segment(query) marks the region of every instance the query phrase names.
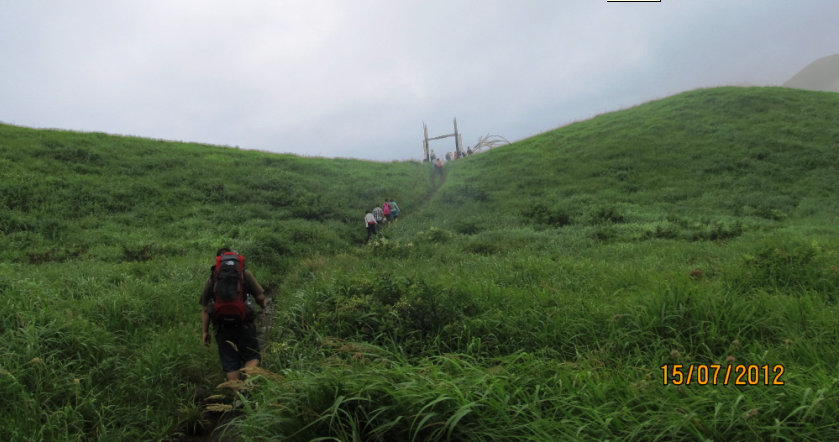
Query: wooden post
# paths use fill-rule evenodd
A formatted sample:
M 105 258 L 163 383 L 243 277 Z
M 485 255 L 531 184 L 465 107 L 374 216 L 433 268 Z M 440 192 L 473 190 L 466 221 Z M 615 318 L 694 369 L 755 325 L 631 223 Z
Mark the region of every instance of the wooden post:
M 456 147 L 456 151 L 458 154 L 459 157 L 460 155 L 460 149 L 459 138 L 460 138 L 458 134 L 456 118 L 454 118 L 454 135 Z
M 423 121 L 424 135 L 424 152 L 425 156 L 424 161 L 426 162 L 430 161 L 429 149 L 428 138 L 427 127 L 425 123 Z
M 434 137 L 429 139 L 428 136 L 427 126 L 423 121 L 424 137 L 423 143 L 424 157 L 424 161 L 426 162 L 430 161 L 430 156 L 429 141 L 431 141 L 451 137 L 455 137 L 455 149 L 459 157 L 464 156 L 464 151 L 462 148 L 462 137 L 458 132 L 456 118 L 454 118 L 454 133 Z

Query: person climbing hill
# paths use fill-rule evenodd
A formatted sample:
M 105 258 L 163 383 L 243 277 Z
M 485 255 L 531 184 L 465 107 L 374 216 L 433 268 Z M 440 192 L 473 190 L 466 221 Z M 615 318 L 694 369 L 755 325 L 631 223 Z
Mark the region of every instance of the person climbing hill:
M 253 306 L 254 301 L 264 310 L 267 306 L 267 301 L 262 288 L 251 273 L 245 269 L 244 257 L 228 248 L 222 248 L 217 251 L 215 265 L 211 267 L 211 276 L 206 281 L 198 303 L 202 306 L 201 320 L 202 328 L 202 343 L 209 348 L 212 339 L 208 328 L 212 322 L 222 368 L 225 372 L 228 381 L 239 380 L 241 368 L 257 367 L 260 363 L 261 357 Z M 234 395 L 238 389 L 233 388 Z
M 382 206 L 383 213 L 387 221 L 388 225 L 389 228 L 390 225 L 392 220 L 391 209 L 387 199 L 385 199 L 384 203 Z
M 400 210 L 398 206 L 395 201 L 391 199 L 392 200 L 388 200 L 388 204 L 390 207 L 391 213 L 393 220 L 394 224 L 397 221 L 400 213 Z
M 377 225 L 376 228 L 376 234 L 381 229 L 383 220 L 383 210 L 381 207 L 377 206 L 373 209 L 374 220 L 375 219 Z
M 376 230 L 376 223 L 375 218 L 373 214 L 368 212 L 365 216 L 365 223 L 367 230 L 367 236 L 364 243 L 367 244 L 369 241 L 372 235 L 377 233 Z

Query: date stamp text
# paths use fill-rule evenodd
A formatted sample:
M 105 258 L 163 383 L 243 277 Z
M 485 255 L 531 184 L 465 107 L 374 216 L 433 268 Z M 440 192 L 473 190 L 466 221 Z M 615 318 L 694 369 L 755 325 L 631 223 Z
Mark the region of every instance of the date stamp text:
M 696 364 L 685 365 L 681 364 L 667 364 L 660 367 L 663 372 L 663 385 L 689 385 L 693 384 L 704 385 L 752 385 L 784 385 L 783 376 L 785 369 L 783 365 L 764 365 L 760 366 L 755 364 L 744 365 Z

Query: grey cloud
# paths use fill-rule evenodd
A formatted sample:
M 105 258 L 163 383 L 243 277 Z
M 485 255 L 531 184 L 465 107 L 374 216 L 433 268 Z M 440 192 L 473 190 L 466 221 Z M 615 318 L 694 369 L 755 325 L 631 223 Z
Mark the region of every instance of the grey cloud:
M 70 3 L 37 1 L 0 3 L 0 41 L 10 42 L 0 48 L 0 121 L 38 127 L 58 127 L 223 144 L 270 151 L 385 160 L 420 156 L 423 120 L 438 134 L 447 133 L 455 116 L 467 144 L 485 133 L 498 133 L 512 140 L 541 132 L 568 122 L 689 89 L 726 84 L 781 84 L 815 58 L 839 52 L 837 31 L 831 20 L 839 10 L 835 0 L 796 2 L 724 1 L 640 3 L 529 1 L 440 1 L 414 2 L 313 0 L 305 1 L 81 1 Z

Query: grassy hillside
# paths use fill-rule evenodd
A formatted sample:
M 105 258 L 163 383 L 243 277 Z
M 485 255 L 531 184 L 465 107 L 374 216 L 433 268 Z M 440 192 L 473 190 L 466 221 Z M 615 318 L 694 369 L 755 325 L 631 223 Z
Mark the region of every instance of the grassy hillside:
M 244 440 L 661 440 L 839 440 L 839 349 L 839 241 L 836 237 L 839 95 L 778 88 L 722 88 L 690 92 L 598 117 L 446 165 L 445 182 L 428 165 L 308 159 L 214 147 L 0 126 L 0 240 L 6 258 L 0 261 L 0 395 L 0 424 L 16 440 L 165 440 L 202 419 L 201 402 L 221 379 L 215 350 L 200 347 L 197 295 L 216 247 L 230 244 L 245 255 L 258 279 L 272 289 L 280 306 L 264 356 L 268 371 L 248 379 L 252 399 L 230 429 Z M 404 214 L 380 239 L 363 248 L 362 211 L 388 197 L 397 199 Z M 706 386 L 691 372 L 691 384 L 674 385 L 673 364 L 689 365 L 754 366 L 736 386 L 737 372 Z M 662 366 L 671 374 L 664 386 Z
M 440 199 L 441 207 L 467 216 L 475 202 L 496 211 L 507 226 L 525 221 L 545 224 L 552 212 L 568 214 L 572 224 L 586 224 L 603 207 L 619 209 L 626 222 L 639 223 L 662 221 L 667 215 L 727 219 L 751 216 L 772 220 L 785 217 L 837 216 L 835 193 L 839 140 L 835 94 L 810 94 L 783 88 L 723 88 L 695 91 L 610 114 L 547 133 L 493 151 L 491 155 L 479 155 L 453 165 L 456 171 Z
M 357 246 L 364 239 L 363 214 L 386 197 L 399 198 L 406 207 L 417 206 L 431 189 L 427 171 L 417 164 L 315 159 L 124 137 L 29 129 L 0 125 L 0 291 L 0 425 L 12 440 L 165 440 L 196 416 L 202 401 L 222 379 L 216 351 L 200 346 L 199 294 L 216 249 L 228 245 L 244 254 L 260 283 L 272 290 L 301 257 L 314 257 Z
M 839 368 L 839 240 L 836 238 L 839 95 L 776 88 L 726 88 L 695 91 L 602 116 L 447 165 L 447 180 L 430 203 L 401 220 L 383 238 L 360 252 L 304 261 L 286 282 L 297 296 L 289 300 L 276 329 L 268 360 L 284 376 L 279 380 L 259 379 L 258 405 L 237 429 L 256 439 L 307 440 L 328 435 L 338 440 L 830 440 L 839 437 L 836 371 Z M 760 385 L 735 385 L 736 372 L 727 383 L 719 376 L 718 385 L 662 385 L 664 364 L 684 365 L 684 376 L 692 363 L 763 368 L 756 380 Z

